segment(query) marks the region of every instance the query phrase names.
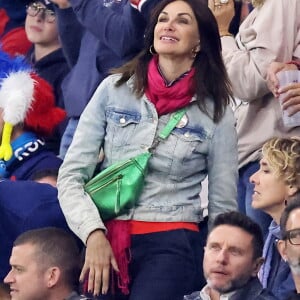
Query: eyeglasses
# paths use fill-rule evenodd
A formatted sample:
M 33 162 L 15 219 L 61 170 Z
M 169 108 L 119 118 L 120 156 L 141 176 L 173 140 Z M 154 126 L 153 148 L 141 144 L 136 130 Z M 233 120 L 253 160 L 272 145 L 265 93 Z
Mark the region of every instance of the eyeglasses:
M 295 229 L 287 231 L 286 232 L 283 238 L 285 240 L 287 240 L 287 238 L 292 245 L 300 245 L 300 228 L 296 228 L 298 229 Z
M 42 18 L 47 22 L 49 23 L 53 23 L 55 21 L 56 17 L 55 12 L 42 6 L 37 3 L 33 2 L 26 7 L 26 11 L 29 16 L 34 17 L 38 15 L 39 14 L 41 14 Z

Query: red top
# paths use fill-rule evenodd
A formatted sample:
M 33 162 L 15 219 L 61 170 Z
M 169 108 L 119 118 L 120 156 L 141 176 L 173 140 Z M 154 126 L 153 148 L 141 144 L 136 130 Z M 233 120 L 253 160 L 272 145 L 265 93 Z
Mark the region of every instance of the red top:
M 186 229 L 199 232 L 198 224 L 197 223 L 187 222 L 151 222 L 139 221 L 131 220 L 130 223 L 130 233 L 133 234 L 144 234 L 158 232 L 174 230 L 179 229 Z

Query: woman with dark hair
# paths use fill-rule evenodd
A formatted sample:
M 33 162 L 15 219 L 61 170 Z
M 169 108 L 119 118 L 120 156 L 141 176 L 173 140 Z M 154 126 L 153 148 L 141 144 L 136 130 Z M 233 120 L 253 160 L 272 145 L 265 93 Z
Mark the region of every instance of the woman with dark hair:
M 59 199 L 69 226 L 87 244 L 85 262 L 81 275 L 82 281 L 88 275 L 88 290 L 96 294 L 108 292 L 111 269 L 116 270 L 122 281 L 118 281 L 129 300 L 179 299 L 205 284 L 202 272 L 202 262 L 203 248 L 200 241 L 202 232 L 198 225 L 203 219 L 203 209 L 199 195 L 202 182 L 207 175 L 209 180 L 208 203 L 208 213 L 210 222 L 219 213 L 236 209 L 237 151 L 237 142 L 233 115 L 230 108 L 231 90 L 221 56 L 221 48 L 217 25 L 207 5 L 198 0 L 164 0 L 155 9 L 145 33 L 145 46 L 143 51 L 133 60 L 119 69 L 101 83 L 82 115 L 71 146 L 60 170 L 58 180 Z M 101 166 L 101 170 L 119 161 L 133 157 L 151 147 L 157 136 L 173 114 L 181 108 L 186 108 L 185 113 L 167 139 L 159 143 L 150 158 L 143 190 L 136 203 L 135 207 L 104 224 L 94 203 L 84 191 L 84 185 L 94 174 L 100 147 L 104 149 L 105 156 Z M 124 266 L 114 244 L 121 241 L 120 236 L 130 250 L 129 279 L 130 294 L 127 288 L 128 277 L 123 275 Z M 128 234 L 124 234 L 125 226 Z

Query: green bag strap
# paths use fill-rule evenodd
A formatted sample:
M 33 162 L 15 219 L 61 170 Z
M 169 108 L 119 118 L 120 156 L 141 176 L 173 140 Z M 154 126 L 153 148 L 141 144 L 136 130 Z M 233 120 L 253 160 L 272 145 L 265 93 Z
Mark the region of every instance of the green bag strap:
M 171 133 L 172 131 L 183 117 L 187 109 L 186 108 L 182 108 L 184 109 L 181 109 L 172 114 L 168 122 L 164 128 L 161 131 L 158 136 L 159 137 L 156 137 L 152 145 L 149 150 L 152 154 L 153 151 L 158 145 L 161 141 L 166 139 Z
M 164 140 L 169 136 L 172 131 L 176 126 L 182 118 L 184 115 L 186 111 L 186 108 L 184 108 L 177 111 L 173 114 L 171 115 L 170 119 L 166 125 L 159 134 L 159 137 Z

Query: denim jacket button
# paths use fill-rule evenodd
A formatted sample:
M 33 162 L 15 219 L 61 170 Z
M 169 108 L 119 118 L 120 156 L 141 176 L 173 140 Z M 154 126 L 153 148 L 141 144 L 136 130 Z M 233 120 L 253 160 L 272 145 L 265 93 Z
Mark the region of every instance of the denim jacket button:
M 188 132 L 187 132 L 183 135 L 188 138 L 189 136 L 190 138 L 190 133 Z
M 126 119 L 122 117 L 123 118 L 119 118 L 121 119 L 119 120 L 121 124 L 125 124 L 126 120 Z

